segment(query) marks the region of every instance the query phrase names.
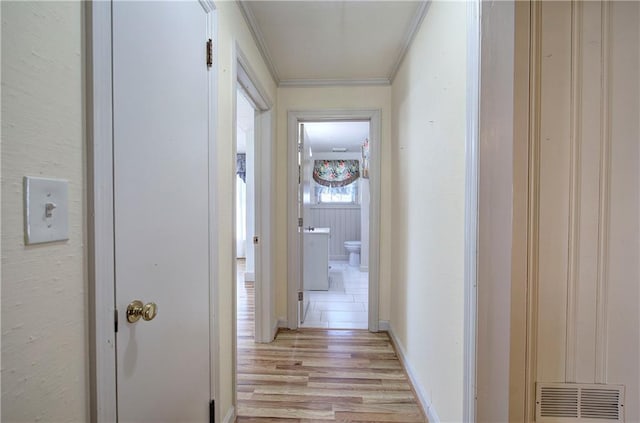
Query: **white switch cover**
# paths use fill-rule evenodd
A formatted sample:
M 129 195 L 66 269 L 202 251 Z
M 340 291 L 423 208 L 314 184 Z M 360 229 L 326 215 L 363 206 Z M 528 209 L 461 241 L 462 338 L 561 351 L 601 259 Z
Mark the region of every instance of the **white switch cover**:
M 25 244 L 34 244 L 65 240 L 68 240 L 68 181 L 64 180 L 34 177 L 24 177 L 25 223 Z

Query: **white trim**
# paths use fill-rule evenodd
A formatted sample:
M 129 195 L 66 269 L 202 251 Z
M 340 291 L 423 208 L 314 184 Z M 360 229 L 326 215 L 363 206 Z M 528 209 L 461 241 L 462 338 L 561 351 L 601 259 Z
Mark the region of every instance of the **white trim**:
M 391 80 L 388 78 L 364 78 L 362 79 L 290 79 L 279 81 L 278 86 L 281 87 L 318 87 L 341 86 L 387 86 L 391 85 Z
M 110 1 L 98 2 L 94 1 L 86 3 L 87 69 L 87 184 L 88 211 L 87 215 L 88 239 L 89 284 L 90 322 L 90 420 L 94 422 L 117 422 L 117 374 L 114 323 L 115 291 L 113 152 L 112 22 L 112 5 Z M 210 280 L 210 396 L 214 398 L 219 390 L 218 373 L 219 352 L 216 323 L 214 301 L 217 295 L 217 286 L 215 282 L 215 263 L 211 259 L 209 264 Z M 210 111 L 209 140 L 209 168 L 210 182 L 213 174 L 215 135 L 217 120 L 217 61 L 214 57 L 214 66 L 209 73 L 209 105 Z M 210 232 L 210 257 L 214 257 L 216 252 L 215 209 L 214 205 L 216 197 L 215 184 L 210 184 L 209 216 Z M 209 0 L 199 0 L 207 16 L 207 31 L 213 38 L 216 24 L 215 4 Z
M 256 73 L 253 69 L 248 59 L 237 42 L 235 51 L 238 66 L 236 69 L 236 82 L 240 84 L 250 100 L 253 104 L 254 108 L 260 111 L 266 111 L 272 108 L 273 102 L 260 82 Z
M 280 80 L 277 69 L 267 49 L 266 42 L 254 15 L 247 3 L 240 0 L 235 1 L 239 6 L 240 10 L 251 33 L 255 43 L 272 77 L 277 85 L 279 84 Z
M 222 422 L 225 423 L 231 423 L 235 422 L 236 416 L 235 406 L 231 406 L 227 413 L 223 419 Z
M 285 329 L 289 327 L 287 319 L 283 317 L 279 317 L 277 320 L 277 327 L 278 329 L 282 328 Z
M 261 252 L 256 257 L 255 269 L 259 272 L 259 279 L 255 290 L 256 342 L 267 343 L 274 339 L 272 327 L 277 321 L 275 317 L 275 284 L 273 275 L 274 263 L 274 234 L 275 220 L 274 208 L 275 188 L 273 182 L 275 149 L 274 122 L 275 112 L 272 109 L 256 113 L 254 129 L 255 144 L 255 175 L 260 175 L 256 180 L 256 233 L 260 240 L 257 249 Z
M 379 323 L 379 331 L 385 331 L 389 332 L 390 330 L 390 322 L 387 320 L 380 320 Z
M 287 253 L 287 301 L 288 327 L 293 330 L 298 328 L 297 306 L 298 284 L 300 277 L 300 250 L 297 221 L 297 193 L 298 187 L 297 176 L 297 128 L 298 122 L 312 121 L 361 120 L 370 122 L 370 132 L 369 137 L 371 153 L 370 176 L 371 195 L 369 228 L 370 234 L 369 265 L 369 314 L 368 327 L 371 332 L 377 332 L 379 328 L 379 266 L 380 244 L 380 200 L 381 111 L 377 109 L 330 109 L 322 110 L 288 111 L 288 147 L 287 208 L 287 236 L 288 242 Z
M 565 382 L 577 382 L 576 375 L 577 360 L 576 362 L 578 321 L 578 279 L 580 255 L 580 244 L 579 240 L 580 226 L 581 171 L 582 167 L 581 153 L 582 135 L 582 102 L 581 98 L 582 80 L 583 10 L 581 2 L 571 2 L 571 74 L 570 139 L 569 186 L 569 221 L 567 281 L 565 364 Z
M 216 302 L 219 297 L 218 292 L 218 285 L 216 281 L 216 257 L 218 257 L 218 232 L 216 206 L 219 196 L 215 182 L 217 158 L 216 151 L 216 129 L 218 125 L 218 101 L 218 60 L 217 49 L 213 48 L 213 65 L 209 72 L 209 151 L 208 164 L 209 186 L 209 266 L 210 288 L 209 310 L 210 326 L 210 393 L 211 399 L 219 398 L 221 390 L 219 378 L 220 371 L 219 320 L 216 315 L 217 310 Z M 209 0 L 201 0 L 208 8 L 208 32 L 214 43 L 217 38 L 217 12 L 215 4 Z M 214 422 L 220 422 L 220 410 L 216 407 L 214 415 Z
M 426 0 L 420 4 L 416 13 L 404 37 L 400 53 L 389 74 L 389 80 L 393 83 L 398 71 L 418 32 L 431 4 L 431 0 Z
M 476 422 L 476 401 L 477 323 L 477 309 L 478 295 L 477 291 L 478 225 L 478 177 L 478 147 L 480 71 L 480 0 L 467 1 L 467 110 L 465 146 L 466 152 L 465 219 L 464 316 L 464 338 L 463 403 L 463 422 Z
M 87 215 L 88 237 L 89 284 L 90 334 L 90 415 L 93 422 L 117 422 L 116 357 L 114 325 L 115 293 L 113 189 L 112 77 L 111 12 L 111 2 L 87 2 L 86 7 L 87 54 L 87 188 L 88 208 Z
M 610 222 L 611 160 L 611 97 L 610 88 L 612 84 L 611 79 L 611 61 L 612 41 L 611 2 L 601 2 L 601 72 L 602 76 L 601 95 L 601 132 L 599 174 L 600 186 L 598 206 L 598 240 L 596 308 L 596 352 L 595 379 L 596 383 L 607 383 L 608 353 L 608 275 Z
M 232 142 L 234 146 L 231 161 L 235 163 L 237 137 L 236 130 L 236 91 L 241 87 L 256 110 L 254 121 L 254 187 L 255 220 L 254 231 L 260 242 L 255 247 L 255 273 L 249 272 L 245 274 L 246 280 L 255 280 L 255 313 L 254 338 L 256 342 L 264 343 L 272 341 L 272 323 L 274 319 L 272 292 L 273 281 L 271 269 L 273 260 L 272 213 L 273 206 L 271 193 L 272 187 L 272 157 L 274 153 L 273 142 L 273 120 L 274 114 L 271 109 L 273 102 L 260 83 L 258 78 L 249 61 L 236 41 L 234 48 L 235 61 L 233 65 L 234 81 Z M 236 290 L 237 278 L 233 271 L 233 283 L 234 323 L 236 320 Z M 232 250 L 233 268 L 236 264 L 235 241 Z M 232 217 L 232 226 L 236 227 L 234 202 Z M 237 321 L 234 325 L 234 343 L 237 333 Z M 234 358 L 238 355 L 234 345 Z M 235 183 L 233 190 L 235 199 Z
M 525 421 L 533 421 L 535 417 L 535 398 L 537 366 L 538 336 L 537 338 L 539 270 L 539 225 L 540 149 L 540 117 L 542 44 L 541 40 L 542 2 L 531 2 L 530 27 L 529 98 L 529 135 L 528 158 L 528 173 L 529 177 L 528 194 L 527 251 L 527 300 L 526 324 L 527 330 L 526 339 L 525 366 L 524 407 Z
M 440 420 L 433 405 L 424 389 L 417 379 L 416 372 L 410 363 L 404 348 L 396 336 L 392 325 L 390 325 L 387 331 L 398 355 L 399 360 L 404 368 L 417 396 L 419 402 L 422 408 L 425 413 L 429 423 L 439 423 Z

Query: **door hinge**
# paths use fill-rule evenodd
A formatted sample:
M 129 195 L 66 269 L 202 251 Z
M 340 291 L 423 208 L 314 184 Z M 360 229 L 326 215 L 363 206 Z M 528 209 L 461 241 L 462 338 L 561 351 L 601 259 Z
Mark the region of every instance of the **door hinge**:
M 304 298 L 303 291 L 299 291 L 298 294 L 298 301 L 303 301 Z
M 301 173 L 301 167 L 299 164 L 298 169 L 298 184 L 300 184 L 302 180 Z
M 303 218 L 298 218 L 298 227 L 301 227 L 299 228 L 303 227 Z
M 118 333 L 118 310 L 116 309 L 114 309 L 114 332 Z
M 215 421 L 215 400 L 212 399 L 210 402 L 209 406 L 210 416 L 209 421 L 210 423 L 214 423 Z
M 211 68 L 213 64 L 213 44 L 212 39 L 208 39 L 206 46 L 206 60 L 207 68 Z

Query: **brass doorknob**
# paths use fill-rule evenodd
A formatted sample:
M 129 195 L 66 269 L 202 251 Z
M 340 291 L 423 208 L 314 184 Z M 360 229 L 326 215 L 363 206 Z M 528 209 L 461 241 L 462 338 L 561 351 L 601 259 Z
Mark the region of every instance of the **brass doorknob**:
M 137 322 L 141 318 L 146 321 L 153 320 L 157 314 L 157 305 L 152 302 L 144 304 L 139 300 L 134 300 L 128 305 L 126 313 L 128 322 L 133 323 Z

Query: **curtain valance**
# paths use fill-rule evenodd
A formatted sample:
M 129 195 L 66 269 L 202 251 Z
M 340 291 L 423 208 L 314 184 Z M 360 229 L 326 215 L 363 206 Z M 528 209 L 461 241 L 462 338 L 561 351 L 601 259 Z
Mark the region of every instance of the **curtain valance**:
M 348 185 L 352 183 L 358 179 L 360 175 L 358 160 L 314 160 L 313 178 L 318 184 L 329 187 L 340 187 Z

